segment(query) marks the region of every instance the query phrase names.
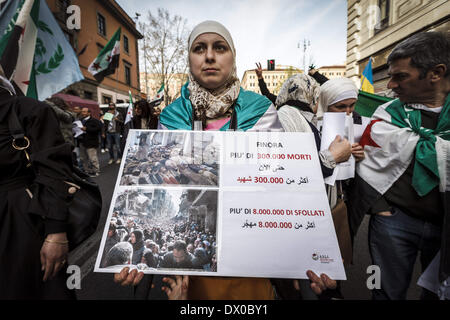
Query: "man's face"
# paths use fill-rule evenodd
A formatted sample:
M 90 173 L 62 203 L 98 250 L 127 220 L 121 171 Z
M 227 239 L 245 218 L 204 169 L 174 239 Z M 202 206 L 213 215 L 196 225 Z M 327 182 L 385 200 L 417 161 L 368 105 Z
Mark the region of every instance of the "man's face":
M 433 88 L 429 79 L 430 72 L 423 79 L 419 79 L 420 74 L 420 70 L 410 65 L 411 58 L 405 58 L 403 59 L 399 59 L 391 62 L 388 73 L 390 77 L 387 87 L 388 89 L 392 89 L 398 96 L 401 101 L 405 103 L 421 103 L 425 101 L 428 101 L 433 98 L 434 94 Z
M 87 108 L 83 108 L 81 111 L 81 116 L 84 118 L 88 116 L 89 116 L 89 109 Z
M 176 263 L 180 263 L 186 260 L 186 255 L 184 251 L 182 250 L 173 249 L 173 256 Z
M 108 109 L 108 113 L 109 112 L 114 114 L 115 112 L 115 106 L 113 105 L 109 105 Z

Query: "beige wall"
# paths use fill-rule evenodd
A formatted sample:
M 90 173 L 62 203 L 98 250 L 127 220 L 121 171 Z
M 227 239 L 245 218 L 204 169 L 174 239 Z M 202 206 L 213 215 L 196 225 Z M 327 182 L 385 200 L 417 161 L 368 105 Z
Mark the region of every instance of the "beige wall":
M 345 77 L 345 75 L 346 67 L 342 65 L 343 66 L 324 66 L 317 69 L 320 73 L 330 79 L 337 78 Z
M 152 100 L 155 96 L 161 85 L 160 77 L 158 75 L 147 73 L 147 82 L 146 79 L 146 74 L 142 71 L 140 77 L 141 92 L 146 95 L 148 100 Z M 169 95 L 176 98 L 180 96 L 181 87 L 186 83 L 188 75 L 186 74 L 174 74 L 169 82 L 168 86 L 169 90 Z M 162 103 L 161 106 L 164 107 L 166 103 Z
M 369 57 L 373 57 L 373 68 L 375 92 L 384 91 L 388 76 L 386 61 L 389 54 L 397 43 L 418 32 L 431 30 L 450 31 L 450 1 L 446 0 L 390 0 L 389 17 L 387 23 L 387 27 L 378 31 L 370 25 L 376 22 L 374 14 L 370 14 L 378 4 L 378 0 L 348 0 L 347 52 L 347 59 L 346 76 L 352 79 L 359 85 L 361 74 L 368 61 Z
M 269 91 L 277 96 L 281 87 L 285 80 L 289 78 L 292 74 L 297 73 L 301 73 L 302 71 L 298 69 L 292 68 L 290 70 L 288 66 L 277 66 L 276 70 L 270 71 L 263 69 L 263 77 Z M 261 94 L 258 83 L 258 79 L 254 70 L 247 70 L 244 74 L 241 82 L 241 86 L 243 89 Z

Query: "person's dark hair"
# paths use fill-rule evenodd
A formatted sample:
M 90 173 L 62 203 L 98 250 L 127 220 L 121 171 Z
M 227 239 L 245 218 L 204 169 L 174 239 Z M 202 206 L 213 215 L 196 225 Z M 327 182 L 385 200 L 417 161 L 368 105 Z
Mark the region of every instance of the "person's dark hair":
M 411 58 L 410 65 L 420 70 L 420 79 L 424 78 L 428 72 L 435 66 L 439 64 L 444 64 L 447 69 L 444 77 L 448 77 L 450 73 L 450 33 L 434 32 L 424 32 L 413 35 L 397 45 L 395 47 L 388 57 L 387 62 L 388 66 L 395 60 L 407 58 Z
M 47 99 L 58 107 L 64 110 L 70 109 L 69 108 L 68 104 L 61 98 L 59 97 L 51 97 Z
M 145 260 L 148 267 L 152 268 L 156 268 L 158 263 L 158 262 L 156 258 L 153 254 L 151 250 L 147 249 L 143 251 L 145 252 L 144 253 L 143 256 Z
M 147 101 L 145 100 L 141 100 L 137 102 L 136 101 L 135 107 L 140 109 L 142 113 L 141 116 L 142 118 L 147 119 L 151 117 L 151 112 L 150 107 Z
M 119 242 L 111 248 L 107 254 L 106 261 L 106 267 L 110 266 L 127 264 L 131 261 L 133 253 L 133 249 L 131 244 L 127 242 Z
M 135 235 L 136 242 L 137 243 L 133 244 L 133 249 L 136 250 L 137 250 L 143 247 L 144 246 L 144 242 L 143 231 L 139 229 L 137 229 L 131 232 L 131 233 Z
M 179 251 L 182 251 L 187 252 L 187 246 L 185 242 L 181 240 L 177 240 L 173 245 L 173 249 L 175 249 Z
M 113 231 L 115 234 L 117 227 L 116 229 L 116 224 L 112 222 L 111 222 L 109 227 L 109 231 Z

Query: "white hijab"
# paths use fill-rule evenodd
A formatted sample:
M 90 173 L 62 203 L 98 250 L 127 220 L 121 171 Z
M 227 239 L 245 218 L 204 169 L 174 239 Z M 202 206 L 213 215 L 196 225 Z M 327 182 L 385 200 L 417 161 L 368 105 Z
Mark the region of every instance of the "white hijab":
M 189 67 L 189 83 L 188 87 L 190 94 L 190 100 L 194 108 L 196 118 L 203 121 L 203 125 L 205 126 L 206 119 L 215 119 L 229 113 L 231 107 L 237 99 L 240 91 L 240 83 L 236 73 L 236 52 L 233 41 L 229 32 L 223 25 L 215 21 L 204 21 L 196 26 L 191 33 L 188 40 L 188 52 L 190 52 L 193 43 L 198 36 L 205 33 L 215 33 L 223 37 L 230 47 L 233 54 L 233 68 L 228 78 L 221 87 L 211 90 L 204 88 L 195 80 Z
M 357 99 L 358 95 L 358 90 L 356 86 L 353 81 L 347 78 L 336 78 L 326 81 L 320 88 L 320 92 L 318 109 L 316 114 L 319 119 L 323 117 L 323 113 L 328 112 L 328 107 L 333 104 L 346 99 L 353 98 Z

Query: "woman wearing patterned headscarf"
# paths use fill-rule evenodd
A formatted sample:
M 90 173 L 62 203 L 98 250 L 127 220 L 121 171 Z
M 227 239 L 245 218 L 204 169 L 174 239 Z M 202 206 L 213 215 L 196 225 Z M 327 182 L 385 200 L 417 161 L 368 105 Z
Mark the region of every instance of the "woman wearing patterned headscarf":
M 235 113 L 236 125 L 233 129 L 240 129 L 244 131 L 283 131 L 274 106 L 268 99 L 252 92 L 242 89 L 236 73 L 236 51 L 230 34 L 224 26 L 214 21 L 205 21 L 194 28 L 188 40 L 189 64 L 189 81 L 181 90 L 181 97 L 163 110 L 160 116 L 160 123 L 163 128 L 174 129 L 193 129 L 193 121 L 201 121 L 202 127 L 206 130 L 225 130 L 232 128 L 231 119 L 233 113 Z M 226 299 L 235 296 L 252 299 L 273 299 L 272 287 L 269 279 L 200 277 L 190 276 L 189 299 Z
M 320 147 L 320 133 L 316 127 L 317 123 L 317 118 L 313 111 L 319 100 L 321 93 L 321 87 L 311 76 L 304 74 L 296 74 L 285 81 L 276 100 L 276 104 L 278 109 L 278 115 L 284 129 L 288 132 L 313 132 L 315 137 L 317 149 Z M 325 178 L 332 175 L 336 163 L 347 161 L 350 155 L 350 144 L 345 140 L 335 139 L 328 150 L 319 151 L 319 156 L 321 163 L 322 172 Z
M 189 81 L 181 88 L 181 97 L 162 111 L 160 115 L 160 123 L 162 128 L 167 129 L 189 130 L 193 128 L 194 121 L 201 121 L 203 130 L 218 130 L 237 129 L 245 131 L 283 131 L 278 119 L 276 109 L 268 99 L 252 92 L 242 89 L 236 74 L 236 51 L 230 34 L 224 26 L 214 21 L 205 21 L 195 27 L 188 40 L 189 60 Z M 237 120 L 234 128 L 230 120 L 233 113 Z

